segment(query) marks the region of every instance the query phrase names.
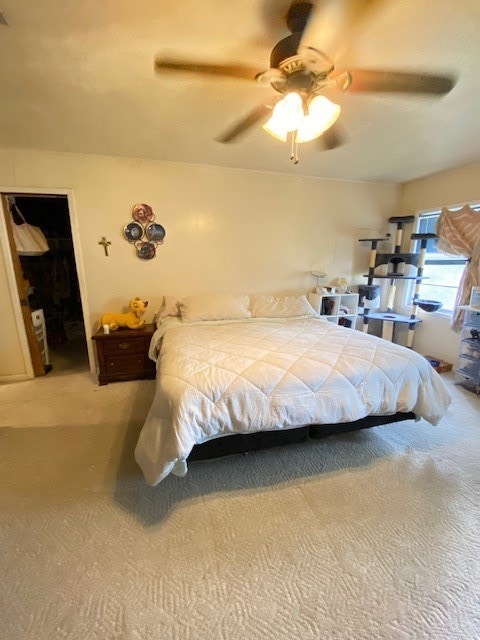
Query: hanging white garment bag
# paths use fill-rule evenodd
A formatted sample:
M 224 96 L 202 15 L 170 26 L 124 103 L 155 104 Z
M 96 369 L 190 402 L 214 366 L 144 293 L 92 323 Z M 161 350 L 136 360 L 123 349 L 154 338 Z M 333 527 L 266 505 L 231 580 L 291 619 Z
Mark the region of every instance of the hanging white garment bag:
M 42 255 L 50 249 L 41 228 L 28 224 L 20 211 L 16 205 L 14 205 L 17 213 L 22 220 L 22 224 L 16 224 L 11 213 L 12 228 L 14 241 L 19 255 L 32 256 L 38 256 Z

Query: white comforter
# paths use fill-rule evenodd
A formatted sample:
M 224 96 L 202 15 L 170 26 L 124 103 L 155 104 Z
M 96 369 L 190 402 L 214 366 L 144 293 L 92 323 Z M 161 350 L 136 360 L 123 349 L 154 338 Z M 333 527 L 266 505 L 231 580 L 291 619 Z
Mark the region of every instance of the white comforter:
M 341 327 L 317 317 L 298 319 L 258 320 L 185 324 L 159 332 L 157 339 L 162 341 L 157 367 L 156 394 L 136 446 L 135 457 L 148 484 L 156 485 L 171 472 L 180 475 L 186 474 L 186 459 L 194 445 L 222 435 L 293 428 L 304 425 L 349 422 L 371 415 L 385 415 L 411 411 L 435 425 L 443 416 L 450 402 L 450 396 L 441 378 L 424 358 L 413 351 L 361 332 Z M 159 346 L 154 335 L 152 347 Z

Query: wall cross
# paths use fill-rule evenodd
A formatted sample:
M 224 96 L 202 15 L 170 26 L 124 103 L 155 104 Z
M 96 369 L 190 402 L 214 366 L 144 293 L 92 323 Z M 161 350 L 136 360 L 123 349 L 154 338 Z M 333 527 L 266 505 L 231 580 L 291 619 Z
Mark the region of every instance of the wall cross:
M 104 246 L 105 256 L 108 256 L 108 248 L 111 244 L 112 243 L 105 238 L 107 237 L 102 237 L 101 241 L 98 242 L 98 244 Z

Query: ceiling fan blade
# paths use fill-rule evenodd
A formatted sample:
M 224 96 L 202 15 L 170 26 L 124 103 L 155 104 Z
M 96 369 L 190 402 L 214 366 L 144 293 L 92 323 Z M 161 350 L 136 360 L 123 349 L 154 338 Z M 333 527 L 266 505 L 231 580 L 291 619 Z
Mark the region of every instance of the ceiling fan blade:
M 320 147 L 320 150 L 325 151 L 332 150 L 344 145 L 346 143 L 346 139 L 338 124 L 334 124 L 328 129 L 317 139 Z
M 400 72 L 381 70 L 371 70 L 353 69 L 348 72 L 351 79 L 349 86 L 344 87 L 351 92 L 391 92 L 425 94 L 443 95 L 448 93 L 453 89 L 455 82 L 454 77 L 418 73 Z
M 261 22 L 263 26 L 265 45 L 271 47 L 274 42 L 288 35 L 288 29 L 286 25 L 286 14 L 291 4 L 291 0 L 263 0 L 259 8 Z
M 222 134 L 216 138 L 216 141 L 225 144 L 237 141 L 237 139 L 264 117 L 271 112 L 271 106 L 261 104 L 258 105 L 245 116 Z
M 335 60 L 341 59 L 345 52 L 352 50 L 359 34 L 369 22 L 374 21 L 395 4 L 394 0 L 312 0 L 314 4 L 306 27 L 303 33 L 299 48 L 299 52 L 307 68 L 316 71 L 315 67 L 311 68 L 308 63 L 308 50 L 311 49 L 323 52 L 326 55 Z
M 388 10 L 389 6 L 395 3 L 390 0 L 341 0 L 344 4 L 346 3 L 349 16 L 348 23 L 351 32 L 363 26 L 367 22 L 373 19 L 383 11 Z
M 325 0 L 315 4 L 312 9 L 306 26 L 303 32 L 298 51 L 308 69 L 308 50 L 316 50 L 330 56 L 339 50 L 339 40 L 343 35 L 350 17 L 348 0 Z
M 234 77 L 255 80 L 256 76 L 265 70 L 263 69 L 240 65 L 227 65 L 207 64 L 185 61 L 166 59 L 155 59 L 155 70 L 158 72 L 170 71 L 175 72 L 182 72 L 212 76 Z

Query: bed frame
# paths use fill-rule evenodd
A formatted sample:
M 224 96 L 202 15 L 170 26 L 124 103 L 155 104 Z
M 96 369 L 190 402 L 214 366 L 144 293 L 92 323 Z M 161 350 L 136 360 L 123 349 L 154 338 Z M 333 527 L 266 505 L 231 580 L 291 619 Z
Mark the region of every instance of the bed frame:
M 389 416 L 371 416 L 352 422 L 332 424 L 304 426 L 299 428 L 276 431 L 263 431 L 246 434 L 235 434 L 225 437 L 220 437 L 201 444 L 195 445 L 188 458 L 188 462 L 203 460 L 239 453 L 245 453 L 267 448 L 306 441 L 309 437 L 313 439 L 320 439 L 329 436 L 397 422 L 409 419 L 415 419 L 415 413 L 409 412 L 407 413 L 399 413 Z

